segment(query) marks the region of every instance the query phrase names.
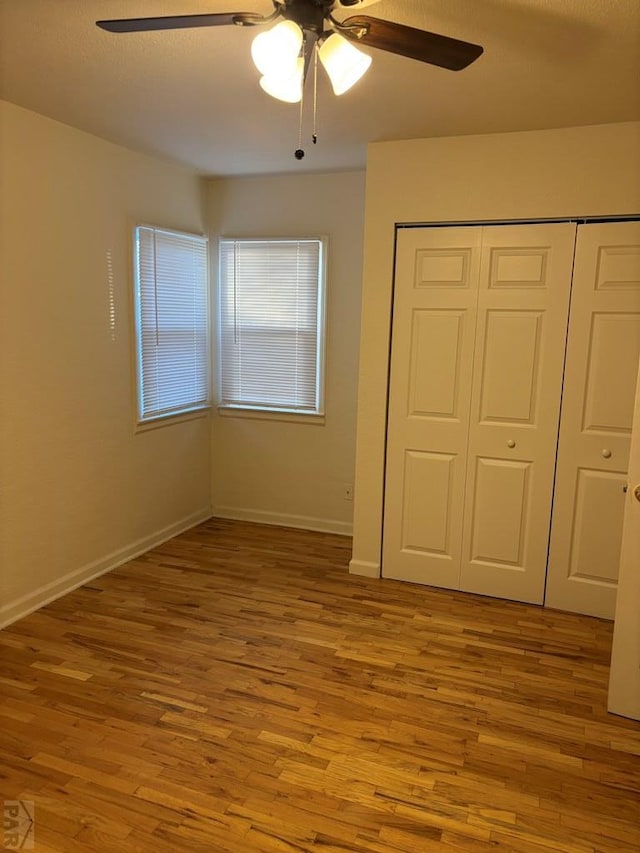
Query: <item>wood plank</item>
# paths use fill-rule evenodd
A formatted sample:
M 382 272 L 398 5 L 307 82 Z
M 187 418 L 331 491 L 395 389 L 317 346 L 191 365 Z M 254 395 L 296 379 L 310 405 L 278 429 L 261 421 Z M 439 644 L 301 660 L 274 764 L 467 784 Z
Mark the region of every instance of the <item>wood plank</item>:
M 128 850 L 140 853 L 311 853 L 319 848 L 330 853 L 630 853 L 640 850 L 640 724 L 606 713 L 606 699 L 612 626 L 606 621 L 498 600 L 348 575 L 350 541 L 344 537 L 212 519 L 34 613 L 0 633 L 0 781 L 4 798 L 34 800 L 37 849 L 62 853 Z

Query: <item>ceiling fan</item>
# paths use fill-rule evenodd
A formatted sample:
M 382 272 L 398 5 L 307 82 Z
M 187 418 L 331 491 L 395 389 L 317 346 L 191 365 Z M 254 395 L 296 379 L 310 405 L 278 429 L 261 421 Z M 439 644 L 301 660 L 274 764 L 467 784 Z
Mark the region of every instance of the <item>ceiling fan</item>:
M 261 86 L 270 95 L 284 101 L 302 103 L 303 87 L 309 70 L 314 60 L 314 84 L 317 79 L 317 59 L 325 67 L 336 95 L 345 92 L 365 73 L 371 62 L 371 57 L 355 48 L 356 44 L 375 48 L 454 71 L 463 70 L 483 53 L 483 48 L 475 44 L 398 23 L 360 14 L 341 20 L 336 19 L 332 13 L 337 9 L 368 5 L 377 0 L 272 0 L 274 11 L 269 15 L 247 12 L 232 12 L 166 16 L 96 21 L 97 26 L 112 33 L 127 33 L 216 26 L 257 26 L 283 19 L 271 29 L 257 36 L 252 45 L 253 60 L 262 75 Z M 305 155 L 300 147 L 295 154 L 299 160 Z

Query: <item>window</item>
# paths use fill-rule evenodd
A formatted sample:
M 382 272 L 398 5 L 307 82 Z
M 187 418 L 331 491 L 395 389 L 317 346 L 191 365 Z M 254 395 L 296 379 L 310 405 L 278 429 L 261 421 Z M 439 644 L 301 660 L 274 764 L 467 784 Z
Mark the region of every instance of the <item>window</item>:
M 209 404 L 209 329 L 208 312 L 207 241 L 204 237 L 139 225 L 135 230 L 135 300 L 138 394 L 138 420 L 143 422 L 204 408 Z
M 326 245 L 322 239 L 226 239 L 220 245 L 219 319 L 220 325 L 220 386 L 219 401 L 221 406 L 316 415 L 323 414 L 324 282 Z

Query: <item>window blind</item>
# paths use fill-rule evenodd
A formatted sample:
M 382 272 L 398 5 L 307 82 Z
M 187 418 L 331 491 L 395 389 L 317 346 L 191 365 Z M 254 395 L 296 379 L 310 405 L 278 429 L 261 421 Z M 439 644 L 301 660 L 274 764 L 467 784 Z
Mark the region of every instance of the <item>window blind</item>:
M 219 310 L 220 334 L 220 405 L 292 411 L 315 414 L 322 412 L 323 303 L 324 242 L 320 239 L 272 240 L 221 240 L 220 249 Z
M 207 406 L 209 399 L 209 331 L 208 308 L 207 241 L 204 237 L 139 225 L 135 231 L 136 283 L 136 316 L 138 356 L 138 395 L 139 417 L 142 421 L 175 414 Z

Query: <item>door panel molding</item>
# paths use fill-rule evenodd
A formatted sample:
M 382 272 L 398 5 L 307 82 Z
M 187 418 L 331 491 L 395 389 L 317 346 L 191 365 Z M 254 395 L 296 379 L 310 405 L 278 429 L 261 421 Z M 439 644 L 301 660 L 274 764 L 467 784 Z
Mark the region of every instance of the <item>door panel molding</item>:
M 479 422 L 486 425 L 492 422 L 507 424 L 514 423 L 535 425 L 535 410 L 538 397 L 538 368 L 544 315 L 539 311 L 488 309 L 485 316 L 483 364 L 484 368 L 480 378 L 481 385 L 479 394 L 480 404 Z M 511 329 L 506 329 L 507 324 L 511 325 Z

